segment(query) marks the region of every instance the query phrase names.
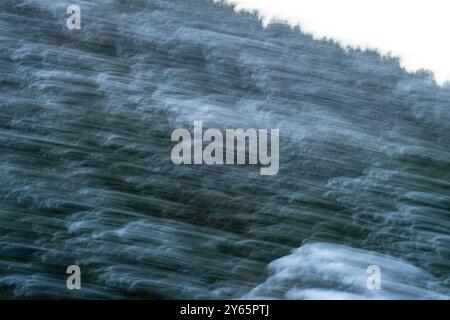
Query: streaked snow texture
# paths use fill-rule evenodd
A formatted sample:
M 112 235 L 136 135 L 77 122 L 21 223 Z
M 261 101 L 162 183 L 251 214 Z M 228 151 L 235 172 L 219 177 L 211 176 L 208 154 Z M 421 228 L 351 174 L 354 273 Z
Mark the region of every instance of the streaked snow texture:
M 247 298 L 252 296 L 282 298 L 449 298 L 450 226 L 450 89 L 436 86 L 427 73 L 411 75 L 400 68 L 397 60 L 381 59 L 375 52 L 345 51 L 333 42 L 317 41 L 295 29 L 275 23 L 264 30 L 256 15 L 236 14 L 231 8 L 205 0 L 131 1 L 58 1 L 4 0 L 0 2 L 0 297 L 119 298 Z M 205 128 L 280 128 L 280 172 L 275 176 L 260 176 L 257 166 L 174 166 L 170 160 L 170 133 L 178 127 L 190 128 L 194 120 L 202 120 Z M 385 281 L 380 292 L 368 292 L 361 281 L 368 263 L 379 265 Z M 65 27 L 66 5 L 80 4 L 82 12 L 82 31 L 70 31 Z M 66 290 L 66 267 L 78 263 L 82 271 L 82 291 Z

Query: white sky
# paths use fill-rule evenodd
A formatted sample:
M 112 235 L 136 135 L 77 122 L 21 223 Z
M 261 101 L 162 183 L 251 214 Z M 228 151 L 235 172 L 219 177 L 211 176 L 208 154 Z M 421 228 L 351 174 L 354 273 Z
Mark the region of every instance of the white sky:
M 344 46 L 377 49 L 380 53 L 400 57 L 401 64 L 409 71 L 416 71 L 420 69 L 427 69 L 433 71 L 438 83 L 442 84 L 446 81 L 450 81 L 450 0 L 224 0 L 237 6 L 237 10 L 257 10 L 266 25 L 272 18 L 284 20 L 293 25 L 300 25 L 303 31 L 311 34 L 316 38 L 328 38 L 336 40 Z

